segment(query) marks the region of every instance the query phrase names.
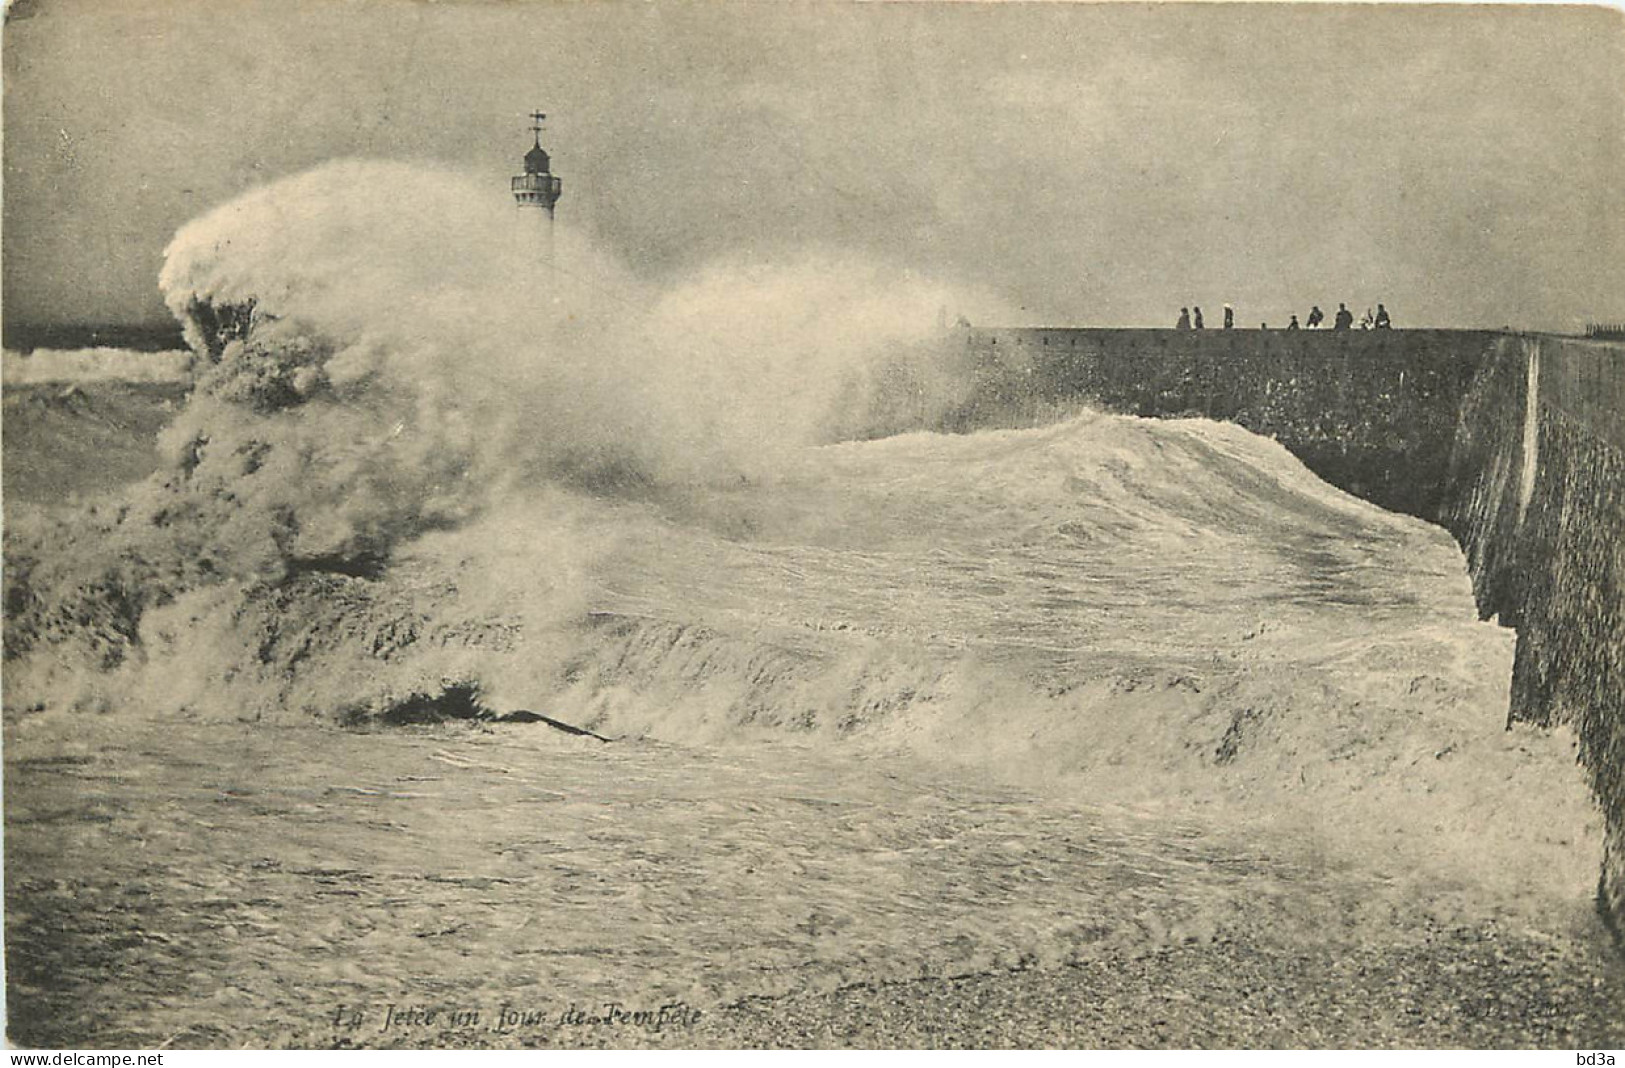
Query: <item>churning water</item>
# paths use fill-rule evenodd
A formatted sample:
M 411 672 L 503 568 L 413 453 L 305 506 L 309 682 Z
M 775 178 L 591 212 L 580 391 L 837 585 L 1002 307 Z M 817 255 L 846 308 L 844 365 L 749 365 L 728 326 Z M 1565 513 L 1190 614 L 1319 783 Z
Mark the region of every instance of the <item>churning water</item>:
M 349 1034 L 335 1006 L 521 1007 L 597 1003 L 718 1005 L 746 995 L 1061 962 L 1219 940 L 1405 939 L 1441 924 L 1499 922 L 1565 939 L 1584 929 L 1601 833 L 1566 734 L 1504 729 L 1512 635 L 1476 619 L 1461 553 L 1440 529 L 1366 505 L 1318 481 L 1278 445 L 1231 426 L 1089 413 L 1028 430 L 846 441 L 898 365 L 921 414 L 951 406 L 961 387 L 929 359 L 937 285 L 825 257 L 787 268 L 736 267 L 647 293 L 568 234 L 569 274 L 518 266 L 497 236 L 506 222 L 458 177 L 391 165 L 343 164 L 255 193 L 186 228 L 171 248 L 163 286 L 199 354 L 194 397 L 164 434 L 165 467 L 112 508 L 63 527 L 8 514 L 28 612 L 7 614 L 7 833 L 13 1002 L 43 1037 L 84 1042 L 413 1042 L 423 1034 Z M 423 724 L 439 715 L 521 711 L 593 731 L 569 736 L 539 724 Z M 397 211 L 351 192 L 388 181 Z

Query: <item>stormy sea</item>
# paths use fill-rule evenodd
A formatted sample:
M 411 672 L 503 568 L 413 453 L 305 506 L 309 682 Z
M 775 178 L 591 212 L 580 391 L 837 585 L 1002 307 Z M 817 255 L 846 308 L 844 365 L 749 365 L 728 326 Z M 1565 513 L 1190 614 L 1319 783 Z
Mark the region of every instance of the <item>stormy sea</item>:
M 1318 480 L 1277 443 L 1228 424 L 1068 410 L 1026 428 L 938 434 L 971 388 L 966 369 L 946 359 L 938 309 L 995 305 L 919 274 L 826 251 L 732 263 L 655 284 L 562 225 L 551 265 L 518 236 L 511 205 L 455 170 L 343 161 L 258 189 L 191 222 L 171 242 L 158 284 L 186 339 L 180 351 L 40 349 L 5 353 L 5 872 L 8 1035 L 24 1045 L 113 1047 L 905 1045 L 992 1046 L 1618 1046 L 1625 1043 L 1625 972 L 1592 906 L 1603 832 L 1567 731 L 1506 726 L 1513 632 L 1477 618 L 1462 552 L 1441 528 L 1367 504 Z

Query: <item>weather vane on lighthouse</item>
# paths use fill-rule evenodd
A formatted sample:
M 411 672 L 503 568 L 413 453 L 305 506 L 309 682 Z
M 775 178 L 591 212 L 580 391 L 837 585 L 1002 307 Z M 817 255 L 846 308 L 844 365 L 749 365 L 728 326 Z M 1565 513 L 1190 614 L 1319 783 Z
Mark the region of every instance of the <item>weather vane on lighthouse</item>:
M 531 113 L 533 137 L 533 148 L 524 155 L 524 173 L 511 178 L 511 189 L 520 213 L 531 223 L 530 228 L 541 229 L 540 242 L 547 260 L 552 261 L 552 226 L 555 206 L 562 192 L 562 181 L 550 173 L 550 157 L 540 144 L 540 135 L 546 115 L 538 110 Z

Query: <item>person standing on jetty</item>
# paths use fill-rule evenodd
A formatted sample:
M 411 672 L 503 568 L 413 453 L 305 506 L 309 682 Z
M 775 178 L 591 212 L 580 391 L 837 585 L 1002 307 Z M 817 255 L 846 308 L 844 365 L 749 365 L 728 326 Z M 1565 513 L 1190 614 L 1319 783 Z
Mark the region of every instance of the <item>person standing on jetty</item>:
M 1200 307 L 1198 306 L 1194 308 L 1194 329 L 1199 330 L 1204 329 L 1204 322 L 1202 313 Z
M 1307 318 L 1307 327 L 1310 329 L 1318 329 L 1323 321 L 1324 317 L 1323 313 L 1316 304 L 1312 308 Z
M 1296 314 L 1291 314 L 1289 323 L 1285 329 L 1292 331 L 1300 330 L 1300 325 Z
M 1389 314 L 1382 303 L 1378 302 L 1375 320 L 1375 329 L 1391 329 L 1391 323 Z
M 1189 309 L 1182 307 L 1176 326 L 1176 330 L 1191 330 L 1191 321 Z
M 1345 304 L 1340 302 L 1338 311 L 1334 321 L 1334 331 L 1347 331 L 1353 326 L 1353 316 L 1347 309 Z
M 1225 303 L 1223 307 L 1223 329 L 1233 329 L 1234 325 L 1234 312 L 1232 307 L 1229 303 Z

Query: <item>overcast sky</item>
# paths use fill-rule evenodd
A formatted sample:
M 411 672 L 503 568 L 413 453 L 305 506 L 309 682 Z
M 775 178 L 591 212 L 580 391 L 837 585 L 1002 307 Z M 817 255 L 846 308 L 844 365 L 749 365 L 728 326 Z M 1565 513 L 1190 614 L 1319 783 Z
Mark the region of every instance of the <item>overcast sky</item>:
M 1242 326 L 1346 300 L 1357 312 L 1385 300 L 1398 325 L 1518 326 L 1572 331 L 1589 319 L 1625 320 L 1625 14 L 1608 8 L 993 4 L 415 2 L 401 0 L 21 0 L 7 22 L 4 45 L 4 313 L 15 322 L 162 320 L 155 282 L 163 247 L 180 223 L 250 187 L 336 157 L 434 159 L 486 174 L 500 197 L 528 144 L 526 111 L 550 112 L 546 143 L 566 186 L 559 217 L 587 227 L 651 281 L 679 275 L 720 254 L 782 260 L 804 247 L 852 252 L 996 291 L 1030 323 L 1171 325 L 1181 305 L 1234 303 Z

